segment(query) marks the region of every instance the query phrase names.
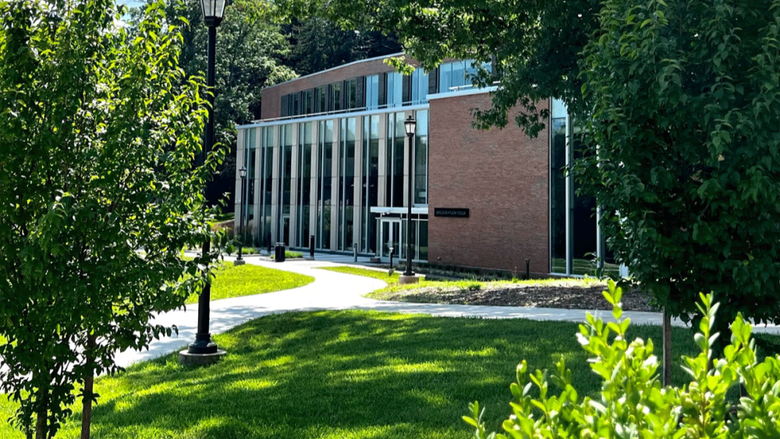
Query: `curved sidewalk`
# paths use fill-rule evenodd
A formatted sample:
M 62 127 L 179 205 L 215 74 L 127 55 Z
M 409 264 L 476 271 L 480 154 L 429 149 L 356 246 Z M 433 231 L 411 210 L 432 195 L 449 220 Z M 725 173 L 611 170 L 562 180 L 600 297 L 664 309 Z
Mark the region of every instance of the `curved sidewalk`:
M 255 257 L 246 257 L 247 263 L 312 276 L 316 281 L 298 288 L 270 293 L 219 300 L 211 303 L 210 330 L 212 334 L 221 333 L 246 322 L 266 315 L 294 311 L 339 310 L 369 310 L 450 317 L 499 318 L 521 318 L 538 320 L 585 322 L 587 310 L 490 306 L 434 304 L 424 304 L 384 301 L 364 298 L 362 295 L 383 287 L 385 283 L 376 279 L 317 269 L 321 267 L 344 265 L 327 261 L 293 260 L 282 263 L 268 262 Z M 179 334 L 153 341 L 146 352 L 127 351 L 117 354 L 116 363 L 124 368 L 133 363 L 158 357 L 175 351 L 194 341 L 197 328 L 197 305 L 189 305 L 184 309 L 163 314 L 154 319 L 155 324 L 178 327 Z M 661 313 L 625 311 L 623 317 L 629 317 L 634 324 L 644 324 L 661 325 Z M 767 332 L 780 334 L 780 327 L 770 325 L 753 328 L 755 332 Z M 610 311 L 590 311 L 605 320 L 613 320 Z M 673 321 L 675 326 L 685 326 L 681 321 Z

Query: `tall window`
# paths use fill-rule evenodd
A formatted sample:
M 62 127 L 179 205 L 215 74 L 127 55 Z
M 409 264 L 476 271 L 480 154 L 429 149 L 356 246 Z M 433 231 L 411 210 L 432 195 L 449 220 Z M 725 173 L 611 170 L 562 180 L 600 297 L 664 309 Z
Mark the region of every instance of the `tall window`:
M 428 111 L 418 111 L 416 115 L 416 129 L 414 151 L 415 156 L 414 181 L 414 204 L 428 204 L 427 192 L 428 184 Z
M 320 249 L 330 249 L 330 225 L 332 179 L 333 137 L 333 120 L 319 122 L 319 158 L 318 162 L 319 170 L 319 187 L 317 201 L 317 220 L 316 247 Z
M 314 112 L 314 91 L 310 89 L 303 92 L 304 99 L 303 106 L 303 114 L 310 114 Z
M 331 93 L 330 100 L 331 98 L 330 105 L 330 109 L 333 111 L 338 111 L 342 109 L 342 105 L 341 84 L 339 83 L 334 83 L 330 85 Z
M 298 209 L 297 226 L 298 246 L 305 247 L 309 246 L 310 224 L 311 184 L 311 161 L 312 139 L 312 122 L 299 124 L 298 167 Z
M 262 138 L 261 165 L 262 173 L 261 177 L 262 181 L 260 223 L 260 244 L 264 247 L 271 245 L 272 205 L 272 190 L 273 168 L 274 127 L 262 127 Z
M 279 229 L 279 240 L 289 246 L 290 226 L 291 193 L 292 155 L 292 144 L 293 124 L 281 126 L 280 153 L 280 168 L 279 172 L 280 180 L 280 187 L 279 202 L 280 206 Z
M 364 116 L 363 139 L 362 170 L 363 201 L 361 215 L 362 229 L 361 250 L 365 253 L 377 253 L 376 213 L 371 213 L 370 208 L 378 205 L 379 147 L 379 123 L 380 119 L 378 115 Z
M 357 79 L 352 79 L 345 82 L 345 91 L 344 89 L 345 97 L 345 109 L 352 109 L 357 108 Z
M 387 103 L 388 107 L 397 106 L 401 106 L 403 102 L 403 75 L 396 72 L 387 73 Z
M 428 89 L 429 75 L 421 68 L 416 68 L 412 76 L 412 103 L 416 104 L 425 102 L 427 98 Z
M 405 141 L 404 112 L 388 114 L 388 122 L 386 150 L 386 174 L 387 178 L 386 191 L 386 202 L 388 207 L 403 207 L 404 147 Z
M 254 235 L 254 231 L 250 229 L 249 225 L 254 217 L 255 190 L 254 186 L 255 180 L 256 156 L 256 143 L 257 129 L 247 129 L 245 139 L 245 165 L 247 169 L 247 175 L 241 190 L 243 196 L 241 200 L 242 204 L 241 211 L 244 217 L 244 224 L 247 229 L 244 232 L 245 239 L 250 240 L 246 242 L 252 242 Z
M 339 213 L 338 250 L 349 250 L 352 246 L 353 242 L 354 204 L 354 186 L 356 118 L 346 118 L 341 120 L 341 132 L 339 167 L 339 197 L 340 209 Z
M 322 113 L 328 111 L 327 104 L 327 87 L 319 87 L 315 89 L 315 113 Z
M 379 75 L 366 76 L 366 107 L 368 110 L 377 109 L 379 105 Z

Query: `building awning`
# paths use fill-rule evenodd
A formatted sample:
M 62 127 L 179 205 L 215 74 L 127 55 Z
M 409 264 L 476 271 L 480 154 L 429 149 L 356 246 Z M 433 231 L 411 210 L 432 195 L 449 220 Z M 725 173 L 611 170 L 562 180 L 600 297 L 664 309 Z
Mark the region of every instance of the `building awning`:
M 371 213 L 383 214 L 387 214 L 406 215 L 408 212 L 408 207 L 371 207 L 370 210 Z M 423 207 L 412 207 L 412 215 L 428 215 L 428 207 L 427 206 Z

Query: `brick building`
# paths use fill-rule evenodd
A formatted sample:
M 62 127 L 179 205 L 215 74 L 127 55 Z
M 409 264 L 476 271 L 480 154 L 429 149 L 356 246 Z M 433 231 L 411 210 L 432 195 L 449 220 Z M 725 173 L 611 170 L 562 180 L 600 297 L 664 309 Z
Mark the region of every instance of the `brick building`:
M 385 57 L 355 62 L 266 88 L 263 92 L 261 120 L 238 127 L 237 169 L 246 166 L 249 175 L 244 182 L 236 175 L 236 223 L 243 214 L 255 243 L 262 246 L 281 241 L 291 248 L 308 248 L 313 236 L 315 248 L 321 251 L 352 252 L 388 259 L 392 247 L 396 258 L 406 258 L 407 203 L 412 202 L 412 239 L 415 261 L 522 272 L 527 258 L 534 274 L 593 274 L 596 259 L 606 260 L 609 269 L 610 256 L 599 243 L 593 200 L 576 197 L 574 185 L 561 169 L 577 153 L 567 134 L 572 129 L 563 106 L 553 99 L 548 127 L 532 140 L 513 124 L 503 129 L 479 130 L 472 127 L 472 109 L 489 107 L 491 88 L 473 89 L 466 78 L 473 68 L 471 61 L 449 61 L 427 75 L 421 68 L 404 77 L 383 62 Z M 405 134 L 404 120 L 411 116 L 417 123 L 410 147 Z M 407 176 L 407 160 L 412 153 L 412 179 Z M 410 180 L 413 201 L 407 196 Z

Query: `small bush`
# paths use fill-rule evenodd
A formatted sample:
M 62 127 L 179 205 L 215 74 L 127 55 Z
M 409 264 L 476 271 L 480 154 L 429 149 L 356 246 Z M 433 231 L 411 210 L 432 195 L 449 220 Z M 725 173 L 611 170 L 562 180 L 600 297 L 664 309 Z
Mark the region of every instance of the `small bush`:
M 731 344 L 724 349 L 724 358 L 712 360 L 712 347 L 719 334 L 711 334 L 718 305 L 712 303 L 712 295 L 701 295 L 700 311 L 704 317 L 694 338 L 701 351 L 696 358 L 683 357 L 686 371 L 693 380 L 685 387 L 662 387 L 657 371 L 659 366 L 652 341 L 639 339 L 629 342 L 625 336 L 631 320 L 622 318 L 620 299 L 623 291 L 609 280 L 609 290 L 603 294 L 613 306 L 613 315 L 617 321 L 605 323 L 589 314 L 577 337 L 583 349 L 591 355 L 590 368 L 603 379 L 602 392 L 594 399 L 580 396 L 562 358 L 553 373 L 538 371 L 530 374 L 525 360 L 517 366 L 517 381 L 509 387 L 513 396 L 512 414 L 501 426 L 508 434 L 487 434 L 478 402 L 469 404 L 470 414 L 462 418 L 474 428 L 476 439 L 541 438 L 679 438 L 686 437 L 709 438 L 776 437 L 780 421 L 780 356 L 758 363 L 750 325 L 739 314 L 732 326 Z M 745 394 L 735 407 L 729 407 L 726 392 L 741 383 Z M 550 383 L 558 390 L 553 393 Z
M 480 283 L 474 282 L 476 283 L 471 283 L 468 285 L 467 286 L 468 291 L 472 291 L 473 292 L 481 290 L 482 285 Z

